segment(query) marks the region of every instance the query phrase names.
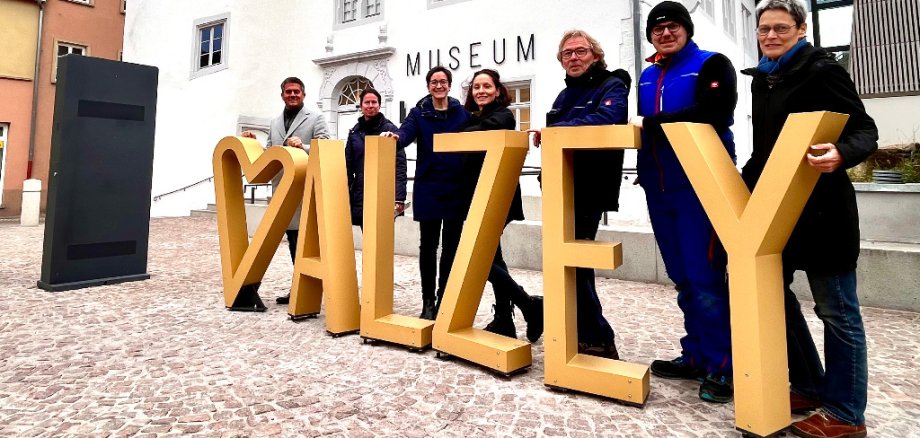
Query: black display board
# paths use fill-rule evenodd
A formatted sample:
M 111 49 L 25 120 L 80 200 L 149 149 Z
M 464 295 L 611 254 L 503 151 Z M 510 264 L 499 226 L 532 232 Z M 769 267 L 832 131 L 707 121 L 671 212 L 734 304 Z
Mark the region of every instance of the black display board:
M 119 282 L 148 279 L 147 260 L 158 75 L 158 68 L 68 54 L 60 59 L 57 79 L 41 278 L 37 283 L 40 288 L 53 291 L 66 290 Z

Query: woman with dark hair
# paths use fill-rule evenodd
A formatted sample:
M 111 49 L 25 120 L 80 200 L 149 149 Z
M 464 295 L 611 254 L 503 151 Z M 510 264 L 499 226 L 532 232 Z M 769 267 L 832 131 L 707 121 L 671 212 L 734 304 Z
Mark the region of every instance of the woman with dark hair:
M 452 80 L 451 71 L 442 66 L 437 66 L 428 71 L 426 78 L 429 93 L 416 104 L 398 130 L 380 134 L 397 139 L 398 148 L 404 148 L 413 142 L 417 142 L 417 157 L 413 188 L 413 219 L 419 223 L 420 233 L 419 264 L 422 287 L 423 306 L 420 318 L 432 320 L 436 317 L 438 304 L 444 290 L 459 242 L 466 211 L 461 193 L 462 156 L 454 153 L 437 153 L 433 151 L 433 134 L 457 132 L 467 121 L 469 114 L 458 100 L 448 96 Z M 440 263 L 436 257 L 440 237 L 442 247 Z
M 363 227 L 364 171 L 365 147 L 365 136 L 370 135 L 374 136 L 382 133 L 396 130 L 396 126 L 380 112 L 381 95 L 374 88 L 366 88 L 359 95 L 362 114 L 355 125 L 349 132 L 345 149 L 345 154 L 349 188 L 352 224 Z M 394 215 L 402 215 L 405 207 L 407 176 L 407 168 L 405 150 L 398 147 L 396 154 L 396 181 Z
M 756 8 L 758 42 L 764 56 L 757 67 L 742 71 L 752 77 L 754 147 L 751 158 L 743 168 L 742 175 L 749 188 L 753 188 L 761 175 L 788 116 L 793 113 L 827 111 L 848 114 L 849 118 L 837 142 L 812 145 L 803 160 L 821 174 L 788 240 L 782 256 L 785 286 L 785 312 L 789 376 L 791 385 L 790 404 L 793 412 L 800 413 L 818 409 L 816 413 L 791 425 L 791 432 L 804 437 L 866 437 L 865 417 L 868 376 L 866 337 L 857 294 L 856 269 L 859 252 L 859 222 L 854 188 L 845 170 L 862 162 L 877 149 L 878 132 L 874 121 L 867 114 L 853 82 L 844 68 L 828 53 L 806 41 L 806 7 L 798 0 L 762 0 Z M 815 304 L 814 309 L 824 326 L 824 368 L 797 298 L 790 288 L 795 270 L 805 271 Z
M 528 324 L 527 337 L 530 342 L 536 342 L 543 333 L 543 302 L 541 296 L 530 296 L 513 280 L 502 257 L 502 251 L 499 243 L 493 260 L 488 279 L 492 284 L 495 295 L 494 318 L 486 327 L 487 331 L 516 339 L 516 330 L 513 320 L 513 306 L 517 306 L 522 312 L 525 320 Z M 516 125 L 514 116 L 508 108 L 510 101 L 509 92 L 501 82 L 499 73 L 491 68 L 475 72 L 467 92 L 465 107 L 472 114 L 461 132 L 515 129 Z M 469 207 L 484 161 L 485 153 L 467 153 L 464 158 L 464 197 Z M 506 225 L 512 221 L 524 219 L 520 184 L 518 184 L 506 220 Z

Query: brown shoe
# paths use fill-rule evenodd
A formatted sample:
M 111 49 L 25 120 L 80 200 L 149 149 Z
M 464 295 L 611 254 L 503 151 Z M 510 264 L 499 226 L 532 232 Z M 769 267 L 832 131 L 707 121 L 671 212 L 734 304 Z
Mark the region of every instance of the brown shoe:
M 810 398 L 806 396 L 790 391 L 790 396 L 791 414 L 804 414 L 815 410 L 823 406 L 820 400 Z
M 864 438 L 867 434 L 865 425 L 852 425 L 836 419 L 832 417 L 823 411 L 820 410 L 804 420 L 792 423 L 790 430 L 797 436 L 808 438 Z

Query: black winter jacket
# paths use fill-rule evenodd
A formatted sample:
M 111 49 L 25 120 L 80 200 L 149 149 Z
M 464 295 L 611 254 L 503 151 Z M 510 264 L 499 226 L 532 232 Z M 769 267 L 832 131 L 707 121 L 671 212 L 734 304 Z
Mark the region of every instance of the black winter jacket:
M 480 112 L 474 112 L 461 132 L 467 132 L 497 130 L 513 130 L 517 126 L 513 113 L 507 108 L 493 102 Z M 485 153 L 474 152 L 465 154 L 463 178 L 464 186 L 464 194 L 470 206 L 485 158 Z M 510 207 L 506 223 L 511 221 L 524 219 L 520 184 L 518 182 Z
M 369 120 L 365 120 L 363 115 L 359 117 L 357 123 L 349 132 L 345 150 L 346 164 L 348 179 L 352 220 L 353 225 L 361 225 L 363 220 L 364 178 L 365 146 L 365 136 L 375 136 L 387 131 L 391 132 L 396 131 L 397 127 L 379 112 L 377 115 Z M 395 197 L 396 201 L 404 202 L 406 198 L 407 172 L 406 154 L 403 148 L 397 148 L 396 157 L 396 178 Z
M 611 72 L 595 62 L 586 72 L 577 78 L 566 76 L 565 80 L 567 87 L 561 91 L 546 117 L 546 126 L 582 126 L 620 124 L 627 124 L 628 104 L 628 96 L 631 79 L 627 72 L 621 69 Z M 622 176 L 622 167 L 624 154 L 622 150 L 573 151 L 574 193 L 574 207 L 576 215 L 591 214 L 618 210 L 618 201 Z
M 767 160 L 789 114 L 816 111 L 829 111 L 848 114 L 849 119 L 836 145 L 845 161 L 836 172 L 821 175 L 790 237 L 783 254 L 784 267 L 788 270 L 805 270 L 828 275 L 855 269 L 859 251 L 859 223 L 854 189 L 845 170 L 862 162 L 877 149 L 878 132 L 873 119 L 868 115 L 847 72 L 828 53 L 809 44 L 799 51 L 782 72 L 775 75 L 767 75 L 754 68 L 741 72 L 752 76 L 754 153 L 741 172 L 748 187 L 752 189 L 762 173 Z

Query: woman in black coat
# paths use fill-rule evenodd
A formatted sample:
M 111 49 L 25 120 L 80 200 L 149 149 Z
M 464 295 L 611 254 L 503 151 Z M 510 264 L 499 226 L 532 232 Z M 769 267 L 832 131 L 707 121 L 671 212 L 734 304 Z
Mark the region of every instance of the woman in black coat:
M 375 136 L 385 132 L 396 130 L 396 126 L 380 112 L 380 94 L 374 88 L 366 88 L 360 94 L 361 110 L 362 114 L 354 127 L 350 130 L 346 144 L 345 153 L 351 209 L 352 224 L 363 227 L 364 171 L 365 147 L 365 139 L 367 135 Z M 407 177 L 406 155 L 404 149 L 397 147 L 396 158 L 396 181 L 394 215 L 402 215 L 405 208 Z
M 867 400 L 867 358 L 866 341 L 857 294 L 855 269 L 859 252 L 859 230 L 855 192 L 845 170 L 862 162 L 877 149 L 878 133 L 874 122 L 867 114 L 848 73 L 825 51 L 814 47 L 806 41 L 806 10 L 799 0 L 764 0 L 756 7 L 758 40 L 764 56 L 758 67 L 742 71 L 752 76 L 754 147 L 752 157 L 743 168 L 742 175 L 749 188 L 753 188 L 760 176 L 788 116 L 792 113 L 827 111 L 848 114 L 849 119 L 837 143 L 813 145 L 804 160 L 822 173 L 783 252 L 788 356 L 792 411 L 797 413 L 819 408 L 818 412 L 792 425 L 792 432 L 804 437 L 829 436 L 861 437 L 866 435 L 864 414 Z M 794 270 L 805 270 L 815 302 L 815 310 L 825 327 L 825 371 L 796 297 L 789 287 Z
M 522 312 L 527 325 L 527 337 L 530 342 L 536 342 L 543 333 L 543 301 L 541 296 L 530 296 L 513 280 L 503 259 L 500 242 L 493 260 L 488 279 L 492 284 L 495 295 L 494 319 L 486 326 L 485 330 L 505 336 L 516 338 L 516 330 L 513 320 L 513 306 L 517 306 Z M 507 108 L 510 103 L 509 91 L 501 82 L 497 70 L 484 69 L 475 73 L 468 89 L 465 107 L 472 115 L 462 130 L 464 132 L 515 129 L 516 125 L 514 114 Z M 466 205 L 470 205 L 483 164 L 486 153 L 467 153 L 464 158 L 464 194 Z M 524 219 L 520 184 L 517 185 L 506 222 Z

